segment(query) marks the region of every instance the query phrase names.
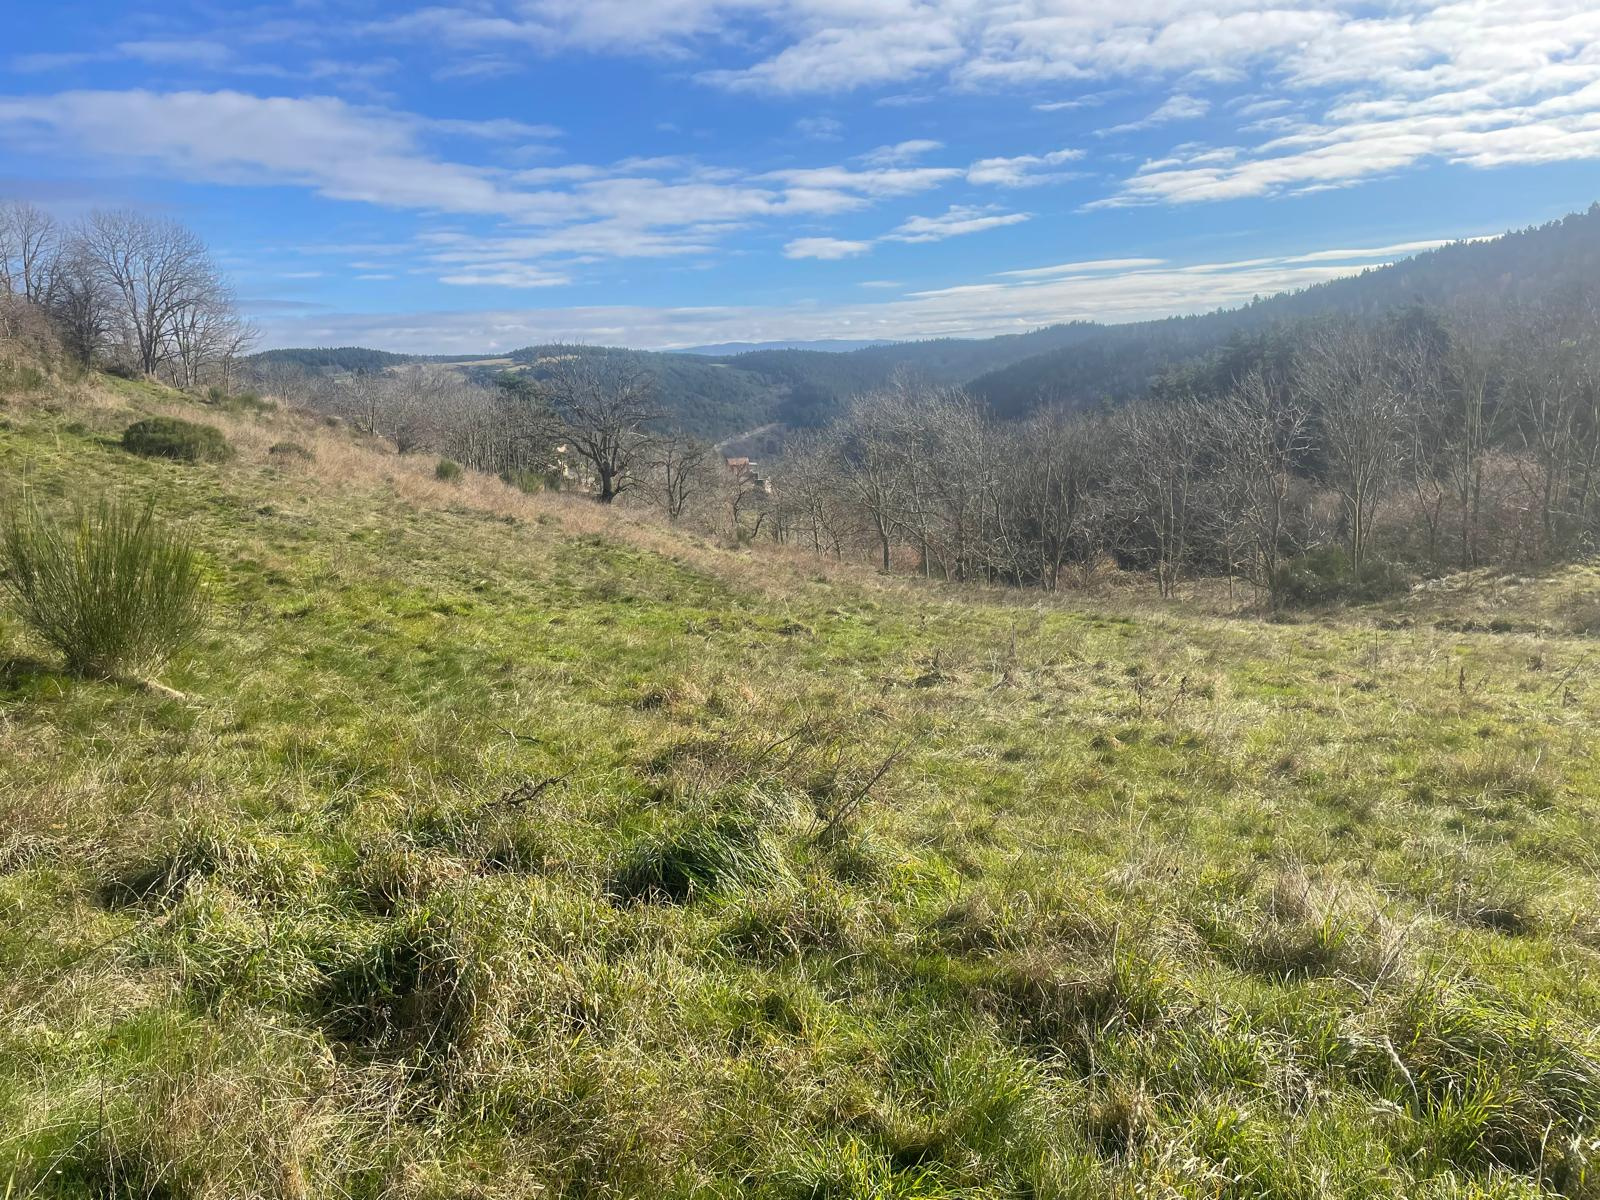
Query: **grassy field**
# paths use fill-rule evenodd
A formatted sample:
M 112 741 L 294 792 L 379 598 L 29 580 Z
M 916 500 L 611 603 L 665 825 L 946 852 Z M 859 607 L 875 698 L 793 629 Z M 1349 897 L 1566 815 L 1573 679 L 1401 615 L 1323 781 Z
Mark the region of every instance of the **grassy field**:
M 240 451 L 233 463 L 182 465 L 132 458 L 115 439 L 139 415 L 193 411 L 149 386 L 108 380 L 13 393 L 0 408 L 0 500 L 147 496 L 203 550 L 214 616 L 202 643 L 161 676 L 181 697 L 71 678 L 10 616 L 0 616 L 0 1195 L 7 1197 L 1123 1197 L 1600 1196 L 1600 776 L 1595 761 L 1599 645 L 1582 631 L 1600 575 L 1582 567 L 1540 581 L 1460 580 L 1379 610 L 1277 624 L 1191 605 L 956 592 L 768 552 L 728 551 L 577 500 L 521 496 L 491 480 L 435 481 L 432 462 L 388 457 L 335 430 L 272 411 L 207 412 Z M 268 453 L 290 439 L 316 457 Z

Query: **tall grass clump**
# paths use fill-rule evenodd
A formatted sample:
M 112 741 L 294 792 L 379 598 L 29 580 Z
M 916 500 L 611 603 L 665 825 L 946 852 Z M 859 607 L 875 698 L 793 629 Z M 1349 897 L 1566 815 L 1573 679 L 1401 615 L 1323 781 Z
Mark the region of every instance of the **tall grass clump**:
M 199 565 L 190 544 L 161 527 L 151 506 L 140 508 L 104 501 L 67 519 L 52 518 L 31 501 L 20 505 L 5 525 L 0 545 L 1 582 L 27 625 L 65 657 L 70 671 L 85 675 L 109 677 L 159 668 L 199 632 L 206 612 Z

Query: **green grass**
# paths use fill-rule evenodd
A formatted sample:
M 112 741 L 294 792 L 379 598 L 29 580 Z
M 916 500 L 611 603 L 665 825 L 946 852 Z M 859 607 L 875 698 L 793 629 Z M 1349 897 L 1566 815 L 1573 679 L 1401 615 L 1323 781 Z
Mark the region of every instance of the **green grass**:
M 380 475 L 334 487 L 246 452 L 230 465 L 189 467 L 120 454 L 113 441 L 126 412 L 9 410 L 0 477 L 68 497 L 87 479 L 183 522 L 214 571 L 215 621 L 166 676 L 185 701 L 66 676 L 12 617 L 0 619 L 0 1187 L 14 1196 L 700 1197 L 1593 1196 L 1600 1089 L 1600 962 L 1593 641 L 1552 623 L 1504 632 L 1448 628 L 1442 599 L 1287 624 L 1115 601 L 1023 606 L 1018 597 L 856 579 L 565 518 L 557 500 L 540 520 L 410 504 Z

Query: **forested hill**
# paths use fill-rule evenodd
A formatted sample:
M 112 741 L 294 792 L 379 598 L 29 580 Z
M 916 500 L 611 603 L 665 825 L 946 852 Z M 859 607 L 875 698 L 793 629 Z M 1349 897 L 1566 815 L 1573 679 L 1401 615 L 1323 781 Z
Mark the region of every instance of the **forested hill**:
M 943 339 L 882 345 L 842 354 L 782 350 L 753 352 L 722 359 L 730 366 L 797 389 L 804 403 L 789 405 L 778 414 L 802 425 L 821 407 L 818 394 L 846 395 L 880 385 L 899 368 L 938 382 L 965 384 L 1003 417 L 1023 414 L 1045 398 L 1081 406 L 1141 395 L 1163 373 L 1223 349 L 1232 338 L 1288 328 L 1301 321 L 1334 314 L 1372 316 L 1419 306 L 1495 311 L 1522 304 L 1550 301 L 1566 306 L 1582 302 L 1600 279 L 1600 204 L 1586 212 L 1486 241 L 1456 243 L 1321 285 L 1206 314 L 1118 325 L 1077 322 L 988 339 Z
M 1103 327 L 1065 347 L 1014 362 L 963 382 L 1002 416 L 1018 415 L 1037 405 L 1043 396 L 1080 406 L 1142 394 L 1163 372 L 1221 350 L 1236 337 L 1290 331 L 1296 323 L 1332 315 L 1372 317 L 1420 306 L 1440 310 L 1467 310 L 1491 316 L 1521 305 L 1548 303 L 1565 308 L 1590 302 L 1600 277 L 1600 204 L 1583 213 L 1486 241 L 1454 243 L 1389 265 L 1232 309 L 1196 316 Z
M 397 353 L 359 347 L 320 347 L 316 348 L 291 348 L 262 351 L 248 357 L 246 361 L 259 367 L 270 364 L 293 366 L 309 372 L 355 372 L 380 370 L 419 363 L 451 364 L 478 360 L 482 355 L 430 355 Z
M 288 364 L 314 374 L 388 369 L 416 362 L 451 363 L 484 382 L 506 369 L 538 372 L 540 362 L 570 352 L 626 356 L 655 377 L 665 425 L 711 439 L 776 421 L 798 428 L 823 423 L 850 395 L 881 386 L 899 369 L 938 383 L 965 385 L 1002 416 L 1021 415 L 1045 399 L 1084 406 L 1141 395 L 1164 373 L 1214 354 L 1240 335 L 1261 335 L 1329 314 L 1369 316 L 1413 307 L 1468 308 L 1490 312 L 1532 302 L 1584 303 L 1600 279 L 1600 207 L 1599 203 L 1586 212 L 1486 241 L 1458 243 L 1318 286 L 1200 315 L 1118 325 L 1081 321 L 986 339 L 949 338 L 876 345 L 845 352 L 804 349 L 764 349 L 728 355 L 642 351 L 601 347 L 533 346 L 499 357 L 401 355 L 356 348 L 269 351 L 252 357 L 252 364 Z

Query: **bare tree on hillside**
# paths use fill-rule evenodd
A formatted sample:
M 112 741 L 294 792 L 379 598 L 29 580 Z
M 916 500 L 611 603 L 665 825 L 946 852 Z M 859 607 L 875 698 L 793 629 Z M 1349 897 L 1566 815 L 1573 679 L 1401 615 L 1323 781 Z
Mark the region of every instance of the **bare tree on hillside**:
M 782 523 L 792 536 L 809 543 L 815 554 L 831 553 L 842 558 L 845 544 L 857 524 L 840 472 L 835 444 L 830 434 L 807 432 L 795 435 L 788 440 L 783 457 L 776 466 L 775 493 Z
M 908 438 L 907 447 L 920 522 L 917 532 L 925 576 L 936 559 L 944 577 L 965 580 L 980 574 L 990 559 L 985 532 L 995 509 L 999 477 L 1009 467 L 1002 459 L 1001 441 L 986 414 L 963 389 L 926 389 L 915 403 L 920 433 Z
M 1594 482 L 1590 443 L 1600 426 L 1597 414 L 1597 343 L 1592 312 L 1560 311 L 1551 306 L 1521 314 L 1512 324 L 1505 348 L 1506 396 L 1514 423 L 1514 435 L 1522 446 L 1537 498 L 1539 527 L 1538 558 L 1547 562 L 1567 551 Z
M 1325 329 L 1310 337 L 1297 365 L 1297 380 L 1319 415 L 1320 444 L 1327 460 L 1329 481 L 1340 497 L 1352 570 L 1359 576 L 1368 561 L 1375 510 L 1400 461 L 1399 433 L 1402 404 L 1387 338 L 1378 331 L 1352 322 Z
M 53 270 L 48 310 L 59 325 L 66 348 L 76 359 L 87 364 L 94 362 L 113 333 L 114 323 L 106 284 L 79 243 L 74 239 L 64 245 Z
M 382 371 L 362 370 L 340 375 L 331 386 L 330 406 L 336 415 L 347 421 L 357 432 L 374 437 L 383 431 L 389 399 L 389 379 Z
M 1302 397 L 1258 369 L 1251 370 L 1209 405 L 1204 415 L 1214 431 L 1219 502 L 1215 516 L 1223 526 L 1221 538 L 1242 557 L 1246 576 L 1256 587 L 1275 588 L 1291 535 L 1291 498 L 1296 491 L 1297 471 L 1310 449 L 1311 411 Z
M 545 396 L 574 452 L 587 461 L 594 474 L 599 502 L 609 503 L 637 482 L 637 473 L 647 460 L 654 441 L 647 428 L 664 415 L 656 402 L 654 379 L 647 371 L 622 356 L 591 354 L 578 349 L 555 358 L 542 382 Z
M 35 205 L 21 200 L 0 204 L 0 287 L 36 305 L 47 306 L 50 300 L 56 265 L 62 253 L 62 238 L 55 220 Z
M 423 364 L 411 364 L 389 378 L 386 431 L 399 453 L 404 454 L 432 449 L 442 426 L 442 417 L 456 390 L 463 382 L 459 376 L 445 368 Z
M 200 383 L 203 374 L 212 369 L 217 370 L 226 391 L 235 360 L 255 340 L 256 330 L 237 316 L 232 294 L 218 278 L 199 286 L 193 296 L 175 308 L 168 327 L 173 379 L 182 387 L 194 387 Z
M 1135 404 L 1119 413 L 1115 426 L 1120 452 L 1114 486 L 1125 518 L 1152 560 L 1161 597 L 1171 598 L 1190 558 L 1198 497 L 1205 482 L 1201 467 L 1206 451 L 1207 431 L 1201 409 L 1192 396 L 1184 396 L 1163 402 Z
M 1444 475 L 1448 481 L 1456 514 L 1459 542 L 1458 565 L 1464 569 L 1479 565 L 1484 485 L 1487 458 L 1500 438 L 1502 415 L 1494 396 L 1496 365 L 1492 336 L 1482 319 L 1465 319 L 1453 331 L 1443 365 L 1446 408 L 1442 451 Z
M 131 211 L 92 213 L 77 236 L 88 262 L 103 280 L 137 367 L 151 374 L 173 353 L 172 327 L 191 306 L 212 300 L 221 290 L 219 276 L 203 243 L 193 232 L 174 222 L 154 219 Z
M 219 375 L 222 388 L 226 391 L 231 391 L 233 382 L 241 361 L 260 340 L 259 327 L 235 314 L 230 314 L 215 330 L 213 346 L 213 361 Z
M 657 443 L 651 461 L 651 489 L 656 500 L 671 522 L 677 523 L 690 504 L 706 487 L 706 469 L 714 457 L 709 447 L 692 439 L 676 436 L 663 439 Z
M 906 445 L 915 424 L 907 389 L 893 387 L 858 397 L 843 420 L 830 429 L 833 456 L 839 464 L 843 483 L 870 523 L 879 553 L 881 570 L 891 570 L 893 541 L 900 531 L 917 526 L 912 481 L 908 476 Z

